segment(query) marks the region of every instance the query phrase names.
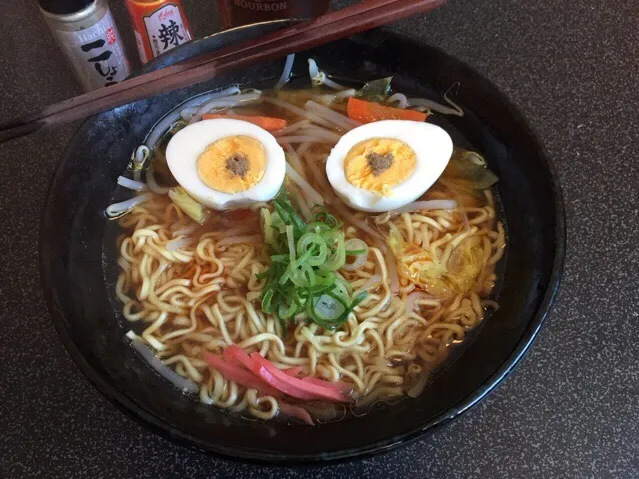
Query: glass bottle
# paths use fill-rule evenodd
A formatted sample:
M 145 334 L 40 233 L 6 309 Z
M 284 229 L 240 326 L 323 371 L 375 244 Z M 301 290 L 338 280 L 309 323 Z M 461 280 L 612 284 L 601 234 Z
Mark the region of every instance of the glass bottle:
M 306 19 L 316 17 L 325 13 L 330 9 L 331 0 L 218 0 L 218 6 L 220 13 L 222 29 L 226 29 L 246 24 L 262 22 L 271 20 L 297 18 L 300 19 Z
M 192 35 L 183 9 L 180 0 L 126 0 L 126 5 L 133 27 L 140 60 L 144 63 L 177 46 L 192 40 Z
M 130 67 L 120 35 L 106 0 L 39 0 L 40 9 L 58 44 L 67 58 L 84 90 L 89 91 L 117 83 L 125 79 L 130 74 Z

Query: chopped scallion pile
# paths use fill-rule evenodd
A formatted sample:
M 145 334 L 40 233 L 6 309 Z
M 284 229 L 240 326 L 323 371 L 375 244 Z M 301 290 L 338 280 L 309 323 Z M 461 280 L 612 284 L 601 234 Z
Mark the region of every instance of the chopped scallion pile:
M 324 328 L 335 329 L 343 323 L 355 306 L 365 298 L 365 292 L 351 299 L 346 284 L 336 273 L 345 263 L 347 252 L 345 248 L 344 234 L 339 230 L 341 223 L 332 215 L 325 210 L 316 208 L 312 222 L 306 223 L 301 217 L 287 193 L 281 193 L 273 201 L 273 212 L 265 208 L 261 212 L 262 227 L 271 262 L 267 271 L 258 275 L 258 279 L 267 279 L 262 295 L 262 310 L 266 313 L 276 314 L 285 328 L 287 321 L 295 321 L 295 316 L 305 312 L 309 319 Z

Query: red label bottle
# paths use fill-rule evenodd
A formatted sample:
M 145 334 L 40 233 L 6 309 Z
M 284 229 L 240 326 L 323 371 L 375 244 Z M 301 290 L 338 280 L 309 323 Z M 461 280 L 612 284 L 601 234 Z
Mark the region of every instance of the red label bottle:
M 175 47 L 191 40 L 192 36 L 180 0 L 127 0 L 126 4 L 133 27 L 140 60 L 144 63 Z

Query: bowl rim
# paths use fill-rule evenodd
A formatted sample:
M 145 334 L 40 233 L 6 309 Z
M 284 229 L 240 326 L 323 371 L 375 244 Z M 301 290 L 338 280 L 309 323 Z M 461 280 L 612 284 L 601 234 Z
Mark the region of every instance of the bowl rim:
M 548 315 L 551 306 L 557 295 L 563 271 L 566 248 L 566 226 L 564 201 L 557 173 L 535 131 L 520 111 L 498 86 L 467 63 L 443 49 L 416 36 L 383 26 L 378 30 L 431 49 L 454 60 L 460 65 L 479 77 L 498 95 L 515 119 L 526 129 L 537 144 L 540 158 L 546 169 L 550 180 L 555 212 L 554 224 L 555 246 L 553 262 L 547 287 L 543 299 L 511 354 L 502 364 L 483 384 L 461 401 L 430 420 L 414 427 L 401 434 L 363 446 L 321 454 L 313 453 L 296 454 L 292 453 L 279 453 L 275 456 L 263 451 L 226 446 L 204 441 L 165 424 L 144 410 L 123 394 L 115 390 L 87 361 L 72 340 L 63 323 L 62 314 L 58 311 L 52 291 L 47 287 L 48 269 L 43 256 L 45 220 L 49 213 L 48 202 L 43 206 L 40 219 L 39 238 L 39 267 L 42 287 L 50 317 L 59 336 L 74 362 L 91 383 L 116 407 L 154 433 L 188 448 L 204 452 L 217 454 L 229 459 L 262 464 L 301 464 L 334 462 L 367 457 L 391 450 L 431 434 L 460 416 L 490 394 L 515 368 L 529 349 Z M 60 175 L 65 159 L 80 139 L 84 128 L 94 117 L 83 121 L 68 143 L 57 164 L 49 182 L 47 197 L 51 195 L 56 178 Z M 291 20 L 275 20 L 237 27 L 220 32 L 189 42 L 183 46 L 191 45 L 227 35 L 231 32 L 256 30 L 259 26 L 279 24 L 283 26 L 296 22 Z M 145 65 L 150 67 L 159 60 L 155 59 Z

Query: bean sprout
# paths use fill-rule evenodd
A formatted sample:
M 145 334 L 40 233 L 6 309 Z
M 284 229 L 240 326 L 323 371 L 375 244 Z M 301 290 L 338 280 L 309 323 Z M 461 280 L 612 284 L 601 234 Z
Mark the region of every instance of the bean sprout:
M 431 210 L 446 209 L 451 210 L 457 208 L 457 202 L 454 200 L 447 200 L 444 199 L 440 200 L 417 201 L 396 209 L 389 212 L 392 217 L 403 213 L 424 210 Z
M 392 96 L 388 98 L 387 103 L 390 104 L 397 103 L 396 107 L 404 109 L 408 107 L 409 103 L 406 96 L 400 93 L 396 93 L 392 95 Z
M 462 117 L 464 114 L 463 110 L 454 102 L 448 96 L 451 90 L 456 87 L 460 87 L 458 82 L 450 87 L 444 95 L 444 99 L 452 108 L 428 99 L 420 98 L 413 98 L 407 99 L 410 108 L 415 108 L 413 107 L 426 108 L 443 114 L 459 116 Z
M 119 176 L 117 181 L 118 185 L 119 185 L 130 190 L 137 191 L 144 191 L 148 189 L 147 185 L 142 182 L 133 180 L 123 176 Z
M 323 197 L 298 173 L 295 170 L 287 161 L 286 166 L 286 173 L 289 178 L 299 187 L 307 198 L 315 204 L 323 205 L 324 201 Z
M 294 62 L 295 54 L 289 54 L 286 58 L 284 69 L 278 81 L 274 87 L 275 91 L 281 89 L 289 80 Z
M 258 90 L 252 93 L 239 94 L 221 98 L 214 98 L 200 106 L 200 107 L 193 115 L 189 121 L 189 123 L 193 123 L 202 119 L 202 115 L 209 113 L 214 109 L 235 107 L 244 104 L 256 101 L 261 98 L 261 92 Z
M 312 59 L 308 59 L 309 67 L 309 74 L 311 81 L 314 86 L 319 86 L 323 85 L 335 90 L 344 90 L 347 88 L 329 79 L 325 73 L 318 68 L 316 62 Z
M 131 344 L 136 351 L 138 351 L 148 364 L 162 376 L 173 384 L 179 389 L 185 392 L 194 393 L 198 392 L 199 388 L 194 382 L 181 376 L 174 371 L 157 358 L 153 353 L 142 341 L 139 337 L 130 331 L 127 335 L 131 340 Z
M 167 194 L 170 189 L 169 187 L 162 187 L 157 184 L 155 177 L 155 172 L 152 164 L 147 171 L 146 178 L 147 184 L 149 189 L 153 192 L 157 194 Z
M 306 109 L 311 111 L 317 115 L 339 127 L 347 131 L 363 124 L 324 106 L 310 100 L 305 105 Z
M 107 216 L 112 219 L 115 219 L 121 216 L 135 206 L 144 202 L 151 198 L 153 195 L 153 193 L 148 192 L 141 195 L 133 197 L 128 200 L 113 204 L 106 208 L 106 212 Z

